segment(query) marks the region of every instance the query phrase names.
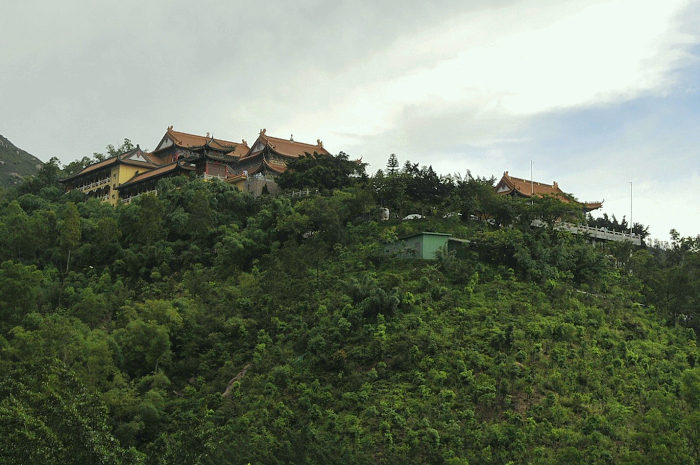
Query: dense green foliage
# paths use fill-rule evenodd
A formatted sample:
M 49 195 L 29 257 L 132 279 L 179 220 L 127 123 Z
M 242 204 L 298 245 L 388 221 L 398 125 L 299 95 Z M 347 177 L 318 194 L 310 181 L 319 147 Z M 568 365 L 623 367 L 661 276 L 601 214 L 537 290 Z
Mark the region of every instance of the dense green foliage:
M 587 225 L 592 227 L 601 228 L 605 228 L 609 230 L 624 233 L 629 233 L 630 228 L 625 216 L 623 218 L 619 223 L 614 214 L 611 220 L 606 213 L 603 216 L 595 218 L 589 214 L 587 217 Z M 633 233 L 640 236 L 643 241 L 649 234 L 648 228 L 639 223 L 634 223 L 632 230 Z
M 550 227 L 530 228 L 531 220 L 580 216 L 575 204 L 540 198 L 533 205 L 493 194 L 492 181 L 481 178 L 446 178 L 412 164 L 370 178 L 349 176 L 340 189 L 294 201 L 281 196 L 256 199 L 223 183 L 178 178 L 161 181 L 158 196 L 143 196 L 116 209 L 75 193 L 62 194 L 55 181 L 61 174 L 56 164 L 47 164 L 40 174 L 16 190 L 3 191 L 0 206 L 0 463 L 137 463 L 156 464 L 283 463 L 697 463 L 700 452 L 700 358 L 694 330 L 700 315 L 700 240 L 676 237 L 671 250 L 632 249 L 628 246 L 593 247 L 583 239 Z M 385 244 L 422 229 L 446 232 L 471 241 L 468 261 L 444 253 L 435 261 L 402 260 L 385 253 Z M 371 219 L 379 205 L 426 216 L 425 220 L 377 222 Z
M 290 160 L 287 165 L 288 169 L 278 177 L 277 182 L 281 189 L 314 189 L 326 192 L 350 186 L 355 181 L 355 177 L 361 177 L 365 175 L 364 164 L 359 161 L 352 161 L 347 154 L 342 152 L 336 156 L 314 153 Z

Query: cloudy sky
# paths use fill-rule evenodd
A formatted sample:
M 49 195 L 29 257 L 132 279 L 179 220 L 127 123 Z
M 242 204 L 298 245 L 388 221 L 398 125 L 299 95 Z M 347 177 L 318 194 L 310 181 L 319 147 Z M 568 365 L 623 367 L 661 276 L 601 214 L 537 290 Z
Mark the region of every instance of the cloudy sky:
M 700 235 L 700 60 L 700 3 L 684 0 L 549 0 L 318 1 L 168 1 L 0 0 L 0 134 L 44 161 L 57 156 L 64 164 L 126 139 L 152 150 L 170 124 L 177 130 L 251 143 L 263 126 L 270 135 L 311 142 L 321 139 L 332 153 L 343 151 L 370 163 L 369 172 L 384 168 L 389 154 L 435 168 L 438 172 L 500 177 L 504 171 L 528 179 L 532 160 L 535 180 L 554 182 L 583 201 L 605 200 L 603 212 L 630 219 L 630 182 L 632 182 L 633 220 L 650 226 L 652 236 L 666 241 L 671 227 L 685 236 Z

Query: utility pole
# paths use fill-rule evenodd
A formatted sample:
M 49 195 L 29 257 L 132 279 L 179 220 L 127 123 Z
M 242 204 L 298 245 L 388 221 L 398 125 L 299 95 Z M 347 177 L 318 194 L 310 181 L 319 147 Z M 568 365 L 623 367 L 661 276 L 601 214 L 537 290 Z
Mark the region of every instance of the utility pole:
M 633 212 L 633 185 L 632 181 L 629 182 L 630 186 L 630 240 L 632 243 L 633 227 L 633 216 L 632 218 Z
M 534 205 L 534 186 L 533 173 L 533 169 L 534 161 L 531 160 L 531 204 Z

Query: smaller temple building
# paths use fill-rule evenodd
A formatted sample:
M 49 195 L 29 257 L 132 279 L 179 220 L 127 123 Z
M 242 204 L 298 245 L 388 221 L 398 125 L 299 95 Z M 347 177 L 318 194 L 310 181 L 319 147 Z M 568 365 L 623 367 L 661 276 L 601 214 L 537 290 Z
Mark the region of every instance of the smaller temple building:
M 510 195 L 525 198 L 548 196 L 560 197 L 565 202 L 572 201 L 570 196 L 560 189 L 558 184 L 555 180 L 552 184 L 547 184 L 543 183 L 510 176 L 508 171 L 505 171 L 501 179 L 496 186 L 496 193 L 503 195 Z M 584 212 L 589 212 L 602 207 L 603 201 L 598 202 L 588 202 L 580 203 Z

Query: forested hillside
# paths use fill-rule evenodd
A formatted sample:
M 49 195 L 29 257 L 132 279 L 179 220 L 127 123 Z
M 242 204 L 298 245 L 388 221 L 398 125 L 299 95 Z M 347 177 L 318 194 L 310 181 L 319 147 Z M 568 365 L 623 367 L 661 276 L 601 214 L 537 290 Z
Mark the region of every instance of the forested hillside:
M 177 178 L 161 181 L 157 196 L 147 195 L 115 209 L 76 192 L 64 194 L 55 180 L 62 175 L 55 161 L 16 189 L 2 190 L 0 207 L 0 463 L 72 463 L 218 464 L 225 463 L 475 463 L 696 463 L 700 457 L 700 354 L 695 333 L 700 299 L 699 239 L 675 237 L 671 250 L 633 249 L 626 244 L 600 247 L 552 227 L 554 218 L 582 219 L 575 203 L 545 197 L 528 204 L 494 194 L 492 179 L 441 177 L 417 164 L 367 177 L 344 156 L 302 162 L 279 179 L 282 186 L 319 188 L 319 194 L 293 199 L 282 196 L 254 198 L 224 183 Z M 388 253 L 386 245 L 416 231 L 441 231 L 470 241 L 467 261 L 444 252 L 434 261 L 400 259 Z M 402 214 L 421 213 L 426 219 L 376 221 L 380 204 Z M 544 220 L 549 227 L 530 228 L 534 217 Z
M 41 167 L 42 163 L 39 159 L 23 150 L 16 147 L 6 138 L 0 135 L 0 187 L 15 186 L 21 184 L 23 176 L 35 175 Z

